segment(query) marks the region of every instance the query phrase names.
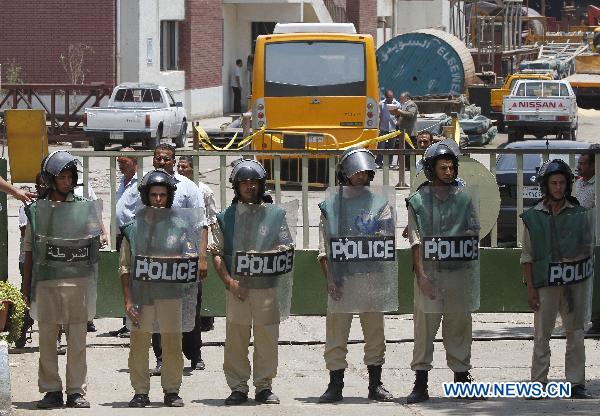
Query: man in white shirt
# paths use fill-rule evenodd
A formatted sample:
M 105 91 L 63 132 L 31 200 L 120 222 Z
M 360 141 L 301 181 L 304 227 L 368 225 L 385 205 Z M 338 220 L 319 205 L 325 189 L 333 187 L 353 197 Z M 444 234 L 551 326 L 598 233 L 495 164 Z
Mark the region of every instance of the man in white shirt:
M 241 69 L 243 64 L 241 59 L 237 59 L 231 75 L 231 84 L 234 96 L 233 113 L 241 113 L 241 100 L 242 80 L 242 76 Z
M 582 207 L 590 209 L 595 207 L 595 154 L 590 152 L 580 155 L 577 165 L 577 171 L 579 178 L 575 183 L 575 195 Z M 586 334 L 596 336 L 600 335 L 600 312 L 592 312 L 591 320 L 592 325 L 586 332 Z M 598 296 L 598 294 L 594 292 L 594 296 Z
M 192 369 L 205 370 L 205 364 L 201 356 L 202 338 L 201 332 L 206 328 L 212 328 L 214 325 L 214 318 L 209 316 L 201 316 L 202 304 L 202 284 L 200 281 L 198 293 L 195 326 L 192 331 L 183 334 L 183 339 L 182 344 L 184 353 L 192 362 Z M 214 193 L 210 187 L 202 182 L 198 182 L 198 186 L 203 198 L 205 206 L 207 223 L 210 226 L 216 222 L 218 212 L 216 208 Z M 184 176 L 191 180 L 193 179 L 193 161 L 191 156 L 181 156 L 178 161 L 177 166 L 177 170 L 179 174 Z
M 580 177 L 575 183 L 575 196 L 583 207 L 589 209 L 595 207 L 595 154 L 590 152 L 591 153 L 584 153 L 579 157 L 577 165 L 577 172 Z

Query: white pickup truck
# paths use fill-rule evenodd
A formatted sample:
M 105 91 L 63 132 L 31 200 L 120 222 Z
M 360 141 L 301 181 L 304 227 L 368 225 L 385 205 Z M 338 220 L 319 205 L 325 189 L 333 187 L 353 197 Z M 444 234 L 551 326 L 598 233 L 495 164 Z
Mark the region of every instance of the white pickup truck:
M 569 83 L 563 80 L 518 80 L 509 94 L 503 98 L 503 114 L 508 136 L 508 141 L 522 140 L 525 134 L 533 134 L 536 138 L 540 139 L 548 135 L 555 135 L 557 139 L 576 140 L 578 117 L 576 97 Z
M 104 150 L 106 145 L 113 143 L 121 143 L 126 146 L 133 142 L 142 142 L 145 149 L 154 149 L 163 137 L 173 139 L 176 147 L 184 147 L 187 129 L 186 113 L 181 102 L 176 102 L 168 88 L 152 84 L 125 83 L 115 87 L 108 102 L 108 106 L 104 108 L 86 108 L 84 115 L 84 130 L 86 137 L 92 139 L 94 150 Z

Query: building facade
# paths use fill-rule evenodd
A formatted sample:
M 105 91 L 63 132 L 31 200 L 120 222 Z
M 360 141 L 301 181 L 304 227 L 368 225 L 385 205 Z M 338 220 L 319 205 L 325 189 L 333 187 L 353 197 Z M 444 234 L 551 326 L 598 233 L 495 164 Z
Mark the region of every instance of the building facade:
M 183 102 L 190 119 L 222 115 L 232 109 L 231 73 L 237 59 L 243 60 L 243 81 L 242 92 L 244 109 L 250 90 L 251 64 L 254 41 L 258 35 L 271 33 L 277 22 L 353 22 L 359 33 L 368 33 L 376 37 L 389 36 L 389 8 L 384 5 L 394 0 L 98 0 L 94 2 L 84 2 L 73 0 L 49 0 L 42 2 L 24 0 L 17 2 L 5 2 L 0 13 L 0 63 L 2 67 L 1 81 L 7 83 L 10 66 L 19 66 L 21 70 L 20 82 L 33 84 L 70 83 L 70 76 L 61 63 L 60 56 L 68 53 L 69 45 L 78 46 L 83 52 L 84 83 L 98 82 L 113 85 L 123 82 L 152 82 L 167 86 L 173 91 L 176 99 Z

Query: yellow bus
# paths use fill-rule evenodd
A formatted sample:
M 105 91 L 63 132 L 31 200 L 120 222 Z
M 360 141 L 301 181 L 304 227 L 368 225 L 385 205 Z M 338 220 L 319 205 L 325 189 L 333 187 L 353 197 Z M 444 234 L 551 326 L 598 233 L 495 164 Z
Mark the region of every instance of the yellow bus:
M 378 83 L 375 45 L 371 35 L 357 34 L 352 24 L 309 24 L 277 24 L 273 35 L 264 35 L 257 38 L 254 59 L 252 93 L 249 103 L 252 114 L 252 124 L 255 131 L 264 127 L 265 133 L 257 136 L 253 141 L 253 150 L 333 150 L 374 138 L 378 136 Z M 327 176 L 327 158 L 311 158 L 309 165 L 309 183 L 322 183 Z M 290 157 L 282 160 L 282 180 L 296 182 L 301 180 L 299 159 Z M 272 160 L 261 158 L 268 172 L 272 172 Z

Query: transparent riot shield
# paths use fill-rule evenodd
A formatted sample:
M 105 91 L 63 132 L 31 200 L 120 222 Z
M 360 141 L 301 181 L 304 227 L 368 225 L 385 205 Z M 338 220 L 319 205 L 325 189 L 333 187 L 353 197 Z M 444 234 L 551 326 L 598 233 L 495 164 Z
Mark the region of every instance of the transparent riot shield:
M 359 186 L 342 186 L 329 188 L 327 198 L 319 205 L 324 219 L 323 234 L 328 263 L 328 313 L 351 313 L 396 311 L 398 307 L 398 277 L 395 232 L 396 224 L 395 201 L 395 191 L 393 187 Z
M 31 315 L 33 319 L 42 322 L 62 324 L 81 323 L 91 320 L 95 316 L 96 308 L 97 267 L 100 244 L 100 237 L 102 226 L 102 201 L 57 202 L 41 199 L 35 202 L 35 225 L 32 229 L 33 258 L 31 305 Z
M 477 187 L 467 186 L 460 187 L 450 186 L 435 187 L 427 184 L 410 197 L 409 202 L 414 211 L 420 238 L 421 259 L 429 284 L 421 288 L 415 279 L 414 288 L 415 307 L 426 313 L 468 313 L 479 309 L 480 293 L 479 232 L 480 231 L 478 193 Z
M 548 216 L 544 218 L 545 237 L 536 239 L 535 244 L 542 243 L 549 256 L 532 262 L 534 276 L 543 276 L 545 284 L 549 288 L 544 290 L 559 290 L 561 298 L 560 318 L 557 322 L 557 326 L 562 325 L 565 330 L 583 330 L 586 323 L 590 321 L 591 313 L 595 261 L 594 257 L 595 233 L 594 210 L 570 214 L 567 210 L 560 215 L 554 216 Z
M 227 320 L 235 324 L 249 324 L 253 322 L 265 325 L 274 325 L 285 319 L 290 315 L 294 267 L 294 253 L 299 201 L 295 200 L 280 204 L 236 204 L 233 249 L 230 271 L 231 277 L 239 282 L 241 296 L 236 297 L 230 290 L 227 294 Z
M 140 317 L 138 325 L 134 325 L 129 318 L 127 324 L 130 329 L 148 332 L 175 333 L 188 332 L 194 329 L 198 288 L 198 262 L 200 254 L 200 244 L 204 221 L 204 210 L 200 208 L 171 208 L 167 209 L 144 206 L 136 212 L 135 227 L 130 244 L 132 254 L 130 280 L 132 298 Z

